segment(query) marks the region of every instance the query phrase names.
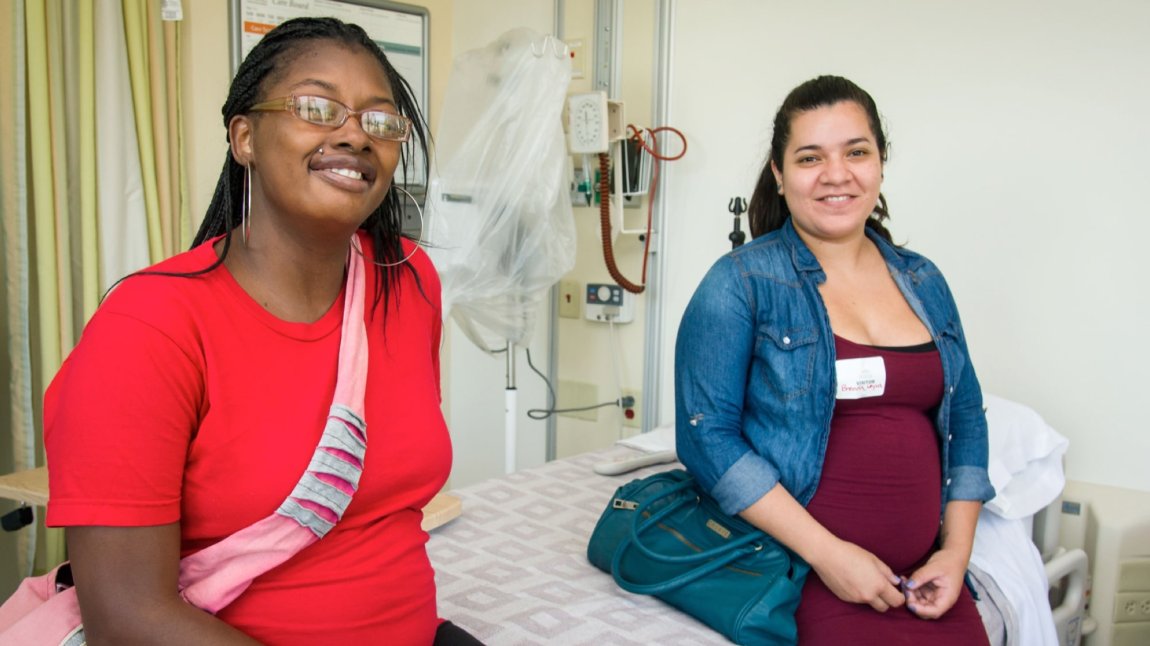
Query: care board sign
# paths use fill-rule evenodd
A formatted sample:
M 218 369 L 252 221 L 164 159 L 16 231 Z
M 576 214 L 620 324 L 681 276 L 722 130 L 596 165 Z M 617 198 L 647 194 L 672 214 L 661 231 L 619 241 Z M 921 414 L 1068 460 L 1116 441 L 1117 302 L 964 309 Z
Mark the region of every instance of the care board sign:
M 329 16 L 360 25 L 386 54 L 389 61 L 411 86 L 421 110 L 425 116 L 428 103 L 428 67 L 429 15 L 426 8 L 383 0 L 230 0 L 232 73 L 234 74 L 242 60 L 268 31 L 283 22 L 293 18 Z M 423 186 L 426 182 L 422 169 L 422 158 L 416 158 L 407 181 L 408 185 Z

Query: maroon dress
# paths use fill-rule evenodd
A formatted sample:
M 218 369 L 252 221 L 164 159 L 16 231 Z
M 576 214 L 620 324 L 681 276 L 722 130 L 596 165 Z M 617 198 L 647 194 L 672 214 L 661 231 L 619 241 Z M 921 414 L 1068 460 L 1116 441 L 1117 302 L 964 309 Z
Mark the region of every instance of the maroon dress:
M 940 526 L 941 459 L 933 415 L 942 397 L 943 377 L 939 354 L 933 344 L 903 348 L 878 348 L 854 343 L 835 336 L 837 359 L 881 356 L 887 373 L 882 396 L 836 400 L 821 479 L 807 510 L 832 533 L 875 554 L 898 575 L 908 576 L 933 553 Z M 902 607 L 879 613 L 868 605 L 841 602 L 813 571 L 806 581 L 796 616 L 800 645 L 865 645 L 916 644 L 968 646 L 988 643 L 986 632 L 970 593 L 965 586 L 955 606 L 938 620 L 923 620 Z

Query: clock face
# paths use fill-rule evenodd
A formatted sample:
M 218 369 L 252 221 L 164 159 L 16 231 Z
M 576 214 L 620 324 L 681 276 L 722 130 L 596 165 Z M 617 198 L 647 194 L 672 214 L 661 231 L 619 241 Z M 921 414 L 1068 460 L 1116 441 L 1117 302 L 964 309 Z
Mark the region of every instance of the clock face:
M 608 148 L 606 125 L 606 103 L 605 96 L 601 92 L 571 96 L 569 104 L 569 129 L 570 139 L 569 143 L 571 152 L 580 153 L 592 153 L 605 152 Z

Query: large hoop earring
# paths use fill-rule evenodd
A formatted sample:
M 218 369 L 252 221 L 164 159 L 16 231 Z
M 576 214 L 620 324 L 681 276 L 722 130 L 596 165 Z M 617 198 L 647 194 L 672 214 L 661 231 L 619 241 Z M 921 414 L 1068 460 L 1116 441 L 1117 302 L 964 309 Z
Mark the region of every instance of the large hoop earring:
M 398 190 L 405 194 L 411 201 L 416 208 L 420 221 L 420 234 L 415 244 L 410 252 L 401 260 L 393 263 L 382 263 L 372 260 L 371 262 L 377 266 L 386 268 L 400 265 L 408 261 L 419 248 L 422 243 L 425 227 L 425 223 L 423 211 L 420 205 L 413 195 L 405 189 L 397 185 L 392 184 L 391 188 Z M 356 237 L 352 237 L 352 248 L 362 257 L 366 259 L 359 246 Z
M 243 243 L 247 246 L 250 236 L 250 220 L 251 198 L 250 166 L 244 165 L 244 176 L 243 199 L 241 214 L 241 230 Z

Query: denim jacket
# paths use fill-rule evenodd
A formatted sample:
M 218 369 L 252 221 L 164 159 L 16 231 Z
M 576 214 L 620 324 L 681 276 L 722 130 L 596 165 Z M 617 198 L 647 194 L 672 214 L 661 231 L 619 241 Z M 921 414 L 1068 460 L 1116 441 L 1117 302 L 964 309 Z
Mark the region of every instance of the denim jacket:
M 780 229 L 740 247 L 718 260 L 705 276 L 684 312 L 676 343 L 675 390 L 677 452 L 681 461 L 728 514 L 739 513 L 780 483 L 804 506 L 812 499 L 820 479 L 835 402 L 835 346 L 828 315 L 818 289 L 826 275 L 789 220 Z M 880 250 L 901 293 L 929 331 L 941 357 L 945 386 L 935 422 L 941 448 L 941 500 L 988 500 L 995 495 L 987 474 L 987 428 L 980 387 L 971 363 L 956 306 L 944 278 L 935 265 L 922 256 L 886 242 L 867 228 L 867 234 Z

